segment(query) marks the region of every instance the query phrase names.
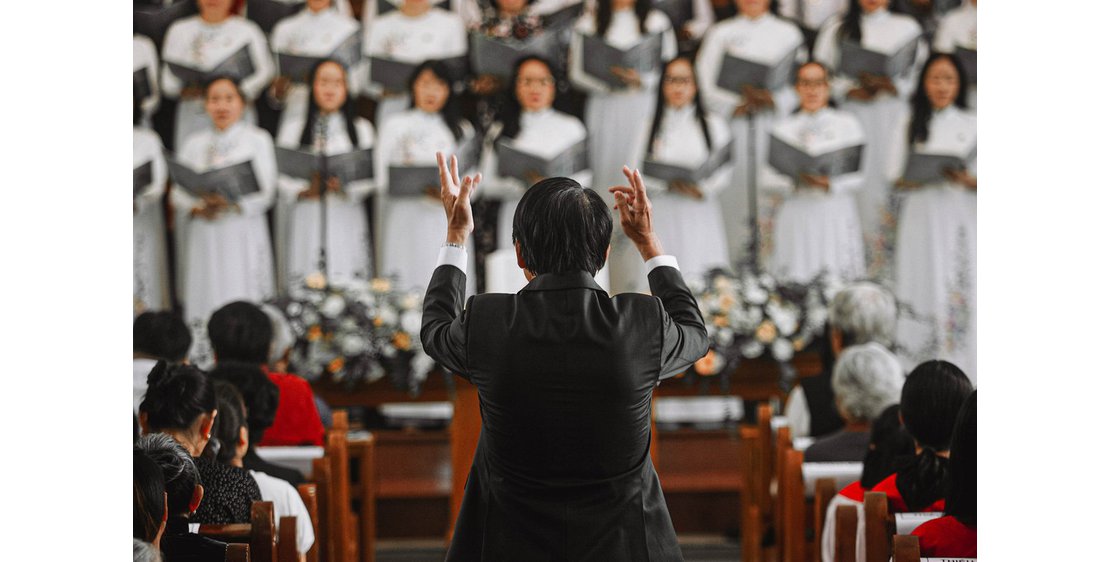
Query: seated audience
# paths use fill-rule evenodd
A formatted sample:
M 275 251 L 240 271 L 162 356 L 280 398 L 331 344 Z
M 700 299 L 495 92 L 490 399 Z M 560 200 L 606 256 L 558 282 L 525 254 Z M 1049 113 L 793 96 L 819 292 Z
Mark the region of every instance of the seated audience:
M 136 317 L 133 323 L 133 369 L 134 411 L 136 415 L 147 387 L 147 376 L 159 359 L 172 363 L 183 362 L 192 343 L 192 337 L 184 321 L 178 316 L 170 312 L 146 312 Z
M 896 470 L 873 486 L 870 491 L 886 493 L 891 512 L 932 512 L 945 510 L 943 491 L 948 475 L 948 451 L 958 413 L 964 401 L 974 391 L 970 381 L 959 368 L 945 361 L 933 360 L 921 364 L 910 373 L 901 389 L 900 416 L 907 433 L 914 441 L 914 454 L 896 460 Z M 838 505 L 853 504 L 862 506 L 864 488 L 859 484 L 853 483 L 840 492 L 830 503 L 826 513 L 826 524 L 821 537 L 822 560 L 832 562 L 835 551 L 835 512 Z M 862 522 L 857 531 L 857 560 L 866 560 Z
M 219 414 L 214 425 L 212 437 L 204 453 L 221 464 L 243 468 L 243 459 L 249 447 L 247 417 L 247 409 L 239 392 L 232 384 L 222 381 L 216 381 L 216 390 Z M 296 544 L 302 561 L 315 540 L 309 515 L 297 490 L 287 482 L 258 471 L 249 471 L 260 488 L 263 501 L 273 502 L 275 519 L 280 527 L 280 519 L 285 516 L 297 516 Z
M 194 457 L 199 457 L 210 439 L 213 422 L 217 415 L 217 405 L 212 379 L 201 371 L 188 365 L 170 366 L 159 362 L 149 376 L 147 393 L 140 407 L 140 422 L 145 433 L 165 433 L 177 441 Z M 196 458 L 195 465 L 205 486 L 205 501 L 197 510 L 192 522 L 219 524 L 250 522 L 251 502 L 262 499 L 257 484 L 247 471 L 217 463 L 210 459 Z
M 802 377 L 788 397 L 784 411 L 794 436 L 807 436 L 820 437 L 840 429 L 844 424 L 837 410 L 831 384 L 832 364 L 844 348 L 875 342 L 889 349 L 893 341 L 897 311 L 896 303 L 892 293 L 880 286 L 869 282 L 859 282 L 848 286 L 838 292 L 829 305 L 827 327 L 828 343 L 827 356 L 823 359 L 826 367 L 818 377 Z
M 165 484 L 161 469 L 153 460 L 140 450 L 133 450 L 133 537 L 158 548 L 165 529 L 168 514 Z
M 182 445 L 166 434 L 150 434 L 142 437 L 134 448 L 145 454 L 159 466 L 165 485 L 166 508 L 169 514 L 166 524 L 165 532 L 160 541 L 160 547 L 169 562 L 184 560 L 194 562 L 223 562 L 228 544 L 189 532 L 188 524 L 205 497 L 205 489 L 201 484 L 201 477 L 190 454 Z
M 948 484 L 945 495 L 945 516 L 924 523 L 911 533 L 919 538 L 921 557 L 947 557 L 977 558 L 977 515 L 976 484 L 977 454 L 976 391 L 965 401 L 958 417 L 951 443 Z
M 270 372 L 266 368 L 274 342 L 274 329 L 271 318 L 258 306 L 249 302 L 237 301 L 224 306 L 214 313 L 208 323 L 208 331 L 217 365 L 232 362 L 259 368 L 278 389 L 276 409 L 264 425 L 251 423 L 252 433 L 259 432 L 251 440 L 252 446 L 259 444 L 267 446 L 288 445 L 322 445 L 324 429 L 315 405 L 311 388 L 306 380 L 298 376 L 281 372 Z M 252 412 L 251 418 L 257 420 L 262 412 L 251 406 L 255 398 L 240 385 L 239 389 Z M 248 467 L 275 475 L 271 471 L 253 466 L 249 460 Z M 248 457 L 255 457 L 252 450 Z
M 262 459 L 255 450 L 264 431 L 272 425 L 279 402 L 279 392 L 275 384 L 268 379 L 259 366 L 245 363 L 223 361 L 212 372 L 212 377 L 233 384 L 246 402 L 249 448 L 244 458 L 244 465 L 246 469 L 260 471 L 287 481 L 294 485 L 304 482 L 304 477 L 299 471 L 269 463 Z
M 805 450 L 805 462 L 861 462 L 869 451 L 869 433 L 872 420 L 878 417 L 886 407 L 897 403 L 904 376 L 897 358 L 882 345 L 873 342 L 864 345 L 847 348 L 840 356 L 833 371 L 832 386 L 838 411 L 845 423 L 845 427 L 819 439 Z

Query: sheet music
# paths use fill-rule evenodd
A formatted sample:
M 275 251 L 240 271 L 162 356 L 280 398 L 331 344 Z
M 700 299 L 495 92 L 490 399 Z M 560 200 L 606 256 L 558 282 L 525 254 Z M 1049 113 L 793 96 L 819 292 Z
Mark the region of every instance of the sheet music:
M 945 169 L 958 170 L 963 170 L 967 168 L 967 159 L 955 155 L 929 154 L 914 152 L 908 158 L 903 178 L 907 181 L 922 184 L 937 183 L 947 181 L 945 174 Z
M 373 168 L 372 149 L 368 148 L 322 157 L 315 153 L 275 146 L 275 151 L 279 173 L 301 179 L 310 180 L 315 173 L 320 170 L 321 166 L 326 167 L 329 176 L 337 177 L 340 181 L 344 190 L 349 182 L 371 179 L 373 175 Z
M 349 36 L 327 55 L 321 56 L 299 55 L 288 53 L 277 53 L 278 59 L 278 71 L 280 75 L 285 76 L 298 83 L 308 83 L 311 79 L 310 75 L 314 67 L 321 61 L 325 59 L 331 59 L 340 63 L 344 68 L 349 69 L 356 64 L 361 56 L 361 42 L 360 33 L 356 31 Z
M 247 17 L 258 25 L 267 36 L 271 33 L 273 29 L 280 20 L 295 14 L 305 7 L 305 2 L 286 3 L 273 0 L 247 0 Z
M 192 86 L 201 86 L 216 76 L 229 76 L 236 80 L 240 80 L 252 74 L 255 69 L 249 51 L 249 46 L 245 45 L 211 69 L 206 71 L 171 61 L 166 61 L 169 68 L 183 83 Z
M 393 59 L 375 56 L 371 56 L 370 82 L 379 84 L 389 92 L 407 92 L 409 80 L 414 70 L 421 63 L 408 63 Z M 466 55 L 444 59 L 440 59 L 448 68 L 456 80 L 460 80 L 465 74 L 465 70 L 468 64 Z
M 232 202 L 236 202 L 244 196 L 259 191 L 259 187 L 256 179 L 251 161 L 247 161 L 221 168 L 199 173 L 187 165 L 178 161 L 172 154 L 166 153 L 166 159 L 170 176 L 174 182 L 196 197 L 201 197 L 205 194 L 212 193 L 219 193 Z
M 944 516 L 943 512 L 905 512 L 894 514 L 895 518 L 896 534 L 905 535 L 909 535 L 920 525 L 928 521 Z
M 645 156 L 642 166 L 642 174 L 667 182 L 676 181 L 682 181 L 688 183 L 697 184 L 712 176 L 717 170 L 731 159 L 731 151 L 732 145 L 730 143 L 717 149 L 700 165 L 693 168 L 675 164 L 668 164 L 651 159 Z
M 859 171 L 862 159 L 863 145 L 856 145 L 842 148 L 816 155 L 812 155 L 772 134 L 769 152 L 769 164 L 781 173 L 795 179 L 802 174 L 807 174 L 820 176 L 836 176 Z
M 133 87 L 134 95 L 137 99 L 142 100 L 152 95 L 152 89 L 146 67 L 133 71 L 134 86 Z
M 560 30 L 571 27 L 582 15 L 584 8 L 585 2 L 577 2 L 569 6 L 560 9 L 556 11 L 542 16 L 543 24 L 544 29 L 549 33 L 555 34 Z
M 566 177 L 586 168 L 586 140 L 581 141 L 569 147 L 551 159 L 546 159 L 537 155 L 517 149 L 505 140 L 499 140 L 496 144 L 495 148 L 498 158 L 498 174 L 503 177 L 510 177 L 518 179 L 529 185 L 533 183 L 533 175 L 543 178 L 554 177 Z
M 543 32 L 524 41 L 509 39 L 492 38 L 481 33 L 470 33 L 470 59 L 475 74 L 488 74 L 507 79 L 511 77 L 516 61 L 527 55 L 539 55 L 547 59 L 552 59 L 558 46 L 556 33 Z
M 147 162 L 133 169 L 133 198 L 138 198 L 142 192 L 153 182 L 153 173 L 152 160 Z
M 840 44 L 841 50 L 839 72 L 852 77 L 856 77 L 865 72 L 871 74 L 891 77 L 900 76 L 914 64 L 919 37 L 915 37 L 889 55 L 861 47 L 859 42 L 847 40 L 842 40 Z
M 584 71 L 591 76 L 603 81 L 612 88 L 621 89 L 627 86 L 611 71 L 611 67 L 631 68 L 642 74 L 655 70 L 660 61 L 662 45 L 662 35 L 657 33 L 649 36 L 628 49 L 624 50 L 611 46 L 602 38 L 592 35 L 583 35 L 583 63 Z
M 782 59 L 771 65 L 767 65 L 732 56 L 726 53 L 722 60 L 717 81 L 717 86 L 730 92 L 740 92 L 744 85 L 770 90 L 776 90 L 787 84 L 793 72 L 795 54 L 794 50 L 790 50 Z
M 388 192 L 390 196 L 405 197 L 423 196 L 428 188 L 438 191 L 440 183 L 438 165 L 409 166 L 389 165 L 389 187 Z

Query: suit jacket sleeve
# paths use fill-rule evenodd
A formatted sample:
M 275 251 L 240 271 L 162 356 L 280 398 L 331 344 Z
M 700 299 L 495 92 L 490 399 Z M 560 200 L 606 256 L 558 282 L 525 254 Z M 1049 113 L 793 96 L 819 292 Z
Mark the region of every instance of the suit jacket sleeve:
M 668 266 L 661 266 L 653 269 L 648 276 L 649 284 L 652 294 L 660 299 L 662 306 L 662 347 L 660 361 L 660 379 L 678 375 L 708 352 L 708 338 L 704 323 L 696 301 L 676 268 Z
M 465 379 L 469 380 L 466 358 L 467 315 L 463 309 L 466 285 L 466 277 L 462 271 L 451 265 L 441 265 L 435 269 L 428 287 L 423 304 L 423 313 L 421 333 L 421 341 L 425 352 L 442 366 Z

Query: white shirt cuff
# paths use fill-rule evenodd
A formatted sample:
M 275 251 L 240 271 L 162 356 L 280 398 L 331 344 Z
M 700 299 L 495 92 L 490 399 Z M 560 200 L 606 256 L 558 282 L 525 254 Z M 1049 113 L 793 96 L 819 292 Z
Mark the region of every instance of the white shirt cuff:
M 662 266 L 668 266 L 679 270 L 677 259 L 674 255 L 660 255 L 647 260 L 645 263 L 646 268 L 649 273 L 656 268 Z
M 468 259 L 468 252 L 464 249 L 451 246 L 442 246 L 439 251 L 436 267 L 444 265 L 450 265 L 456 267 L 465 274 L 466 272 L 466 266 Z

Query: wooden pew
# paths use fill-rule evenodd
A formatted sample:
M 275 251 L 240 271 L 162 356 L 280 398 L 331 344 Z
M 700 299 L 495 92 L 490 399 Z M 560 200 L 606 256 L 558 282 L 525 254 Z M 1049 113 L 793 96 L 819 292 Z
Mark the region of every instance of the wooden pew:
M 886 494 L 881 492 L 866 492 L 864 499 L 864 535 L 865 557 L 866 562 L 887 562 L 891 555 L 891 538 L 894 533 L 894 520 L 890 513 Z
M 858 522 L 857 505 L 839 505 L 836 510 L 836 526 L 834 558 L 834 562 L 856 562 L 856 537 Z
M 331 467 L 329 459 L 322 457 L 313 460 L 313 473 L 312 477 L 316 487 L 317 520 L 315 525 L 316 539 L 314 548 L 319 562 L 329 562 L 336 559 L 334 545 L 331 539 L 330 518 L 330 498 L 332 487 Z
M 351 493 L 350 464 L 347 437 L 349 426 L 346 410 L 335 410 L 333 414 L 332 428 L 326 431 L 325 442 L 326 450 L 324 458 L 328 460 L 331 479 L 328 497 L 327 515 L 329 535 L 329 562 L 354 562 L 357 555 L 357 539 L 354 532 L 355 527 L 351 509 Z
M 783 456 L 783 465 L 778 485 L 778 491 L 781 514 L 780 520 L 782 541 L 781 550 L 783 562 L 804 562 L 807 544 L 805 530 L 806 532 L 805 505 L 806 499 L 801 467 L 803 462 L 804 453 L 793 449 L 787 442 Z
M 762 558 L 762 549 L 761 542 L 763 531 L 761 516 L 755 491 L 757 484 L 759 430 L 756 426 L 746 425 L 741 425 L 738 429 L 741 447 L 741 462 L 739 468 L 742 478 L 742 485 L 740 507 L 741 535 L 741 548 L 742 560 L 759 562 Z
M 814 546 L 812 554 L 812 562 L 821 562 L 821 539 L 824 528 L 824 522 L 828 506 L 833 498 L 838 492 L 835 480 L 832 478 L 820 478 L 815 483 L 814 506 Z
M 449 431 L 451 448 L 451 477 L 450 516 L 445 535 L 445 544 L 449 545 L 452 538 L 455 525 L 462 503 L 467 479 L 480 436 L 481 428 L 481 415 L 477 387 L 464 380 L 458 378 L 453 399 L 454 409 Z
M 274 521 L 274 510 L 272 502 L 254 501 L 251 507 L 251 523 L 229 524 L 224 525 L 208 524 L 200 525 L 199 534 L 228 543 L 244 543 L 249 544 L 250 559 L 256 562 L 287 562 L 278 556 L 276 527 Z M 290 527 L 294 532 L 293 541 L 295 554 L 295 539 L 296 517 L 289 517 L 292 521 Z M 295 556 L 288 562 L 296 562 Z
M 321 540 L 318 505 L 317 484 L 309 482 L 298 485 L 297 490 L 309 516 L 315 539 L 313 545 L 306 554 L 306 562 L 318 562 Z
M 921 562 L 919 546 L 919 540 L 917 536 L 909 535 L 895 535 L 893 538 L 893 562 Z
M 360 510 L 359 514 L 360 524 L 359 542 L 362 562 L 374 562 L 376 557 L 377 515 L 377 499 L 378 485 L 376 461 L 376 438 L 371 434 L 359 450 L 359 460 Z
M 230 543 L 225 552 L 225 562 L 250 562 L 249 545 L 245 544 Z

